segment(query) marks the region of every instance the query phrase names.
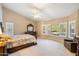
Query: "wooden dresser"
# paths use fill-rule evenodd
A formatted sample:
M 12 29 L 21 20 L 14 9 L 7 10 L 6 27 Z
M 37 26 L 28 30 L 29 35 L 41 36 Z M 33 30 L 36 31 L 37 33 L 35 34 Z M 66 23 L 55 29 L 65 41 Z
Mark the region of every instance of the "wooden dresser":
M 29 34 L 35 36 L 36 40 L 37 38 L 37 34 L 35 30 L 34 32 L 34 26 L 32 24 L 28 24 L 27 27 L 27 32 L 26 30 L 25 34 Z

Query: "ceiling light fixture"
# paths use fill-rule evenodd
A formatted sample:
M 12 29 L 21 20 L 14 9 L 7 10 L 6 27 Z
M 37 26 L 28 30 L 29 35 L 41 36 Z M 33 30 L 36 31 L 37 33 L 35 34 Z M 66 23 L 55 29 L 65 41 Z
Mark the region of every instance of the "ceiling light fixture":
M 42 16 L 38 15 L 34 15 L 34 18 L 40 18 Z

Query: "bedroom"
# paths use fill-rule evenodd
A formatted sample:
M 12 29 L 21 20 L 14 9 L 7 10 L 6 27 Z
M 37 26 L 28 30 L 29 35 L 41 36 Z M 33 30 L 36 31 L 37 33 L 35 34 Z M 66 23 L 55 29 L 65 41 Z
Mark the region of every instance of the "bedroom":
M 77 54 L 78 56 L 79 52 L 77 50 L 77 46 L 76 44 L 78 43 L 75 43 L 76 48 L 74 50 L 74 47 L 69 45 L 73 44 L 71 45 L 73 45 L 74 42 L 72 42 L 72 43 L 68 41 L 69 44 L 68 45 L 66 41 L 65 43 L 65 39 L 67 38 L 67 40 L 73 39 L 70 41 L 74 40 L 75 34 L 78 38 L 79 32 L 79 4 L 77 3 L 57 3 L 59 4 L 55 3 L 51 3 L 45 4 L 40 3 L 40 4 L 24 3 L 4 3 L 0 4 L 0 19 L 1 17 L 0 22 L 2 23 L 3 35 L 0 35 L 1 37 L 6 38 L 4 37 L 8 35 L 12 38 L 8 38 L 13 40 L 10 41 L 13 41 L 15 42 L 13 46 L 15 47 L 16 45 L 21 46 L 19 47 L 18 47 L 10 49 L 5 48 L 4 43 L 3 46 L 0 48 L 2 48 L 1 52 L 2 56 L 4 52 L 8 54 L 8 50 L 14 52 L 12 51 L 19 50 L 13 53 L 9 54 L 10 56 L 13 55 L 21 56 L 21 55 L 25 56 L 29 55 L 44 56 L 49 55 L 47 56 L 52 56 L 56 55 L 61 56 L 72 56 Z M 32 39 L 27 41 L 31 42 L 31 44 L 25 44 L 27 43 L 25 39 Z M 8 42 L 10 43 L 6 45 L 9 45 L 9 48 L 13 47 L 12 46 L 12 42 Z M 35 45 L 27 48 L 26 47 L 26 46 L 30 46 L 28 45 Z M 70 52 L 73 51 L 72 50 L 76 52 L 74 53 Z M 31 33 L 27 32 L 29 31 L 33 32 Z M 21 49 L 22 46 L 22 48 L 25 47 L 24 49 Z M 28 34 L 32 34 L 33 35 L 28 35 Z M 4 41 L 6 40 L 3 40 L 0 42 Z M 14 39 L 16 40 L 14 41 L 13 39 Z M 33 54 L 30 53 L 33 52 Z M 55 52 L 57 51 L 58 53 Z M 29 27 L 30 26 L 32 27 Z M 20 39 L 22 40 L 19 40 Z M 69 48 L 71 49 L 68 49 Z M 4 51 L 5 50 L 7 51 Z

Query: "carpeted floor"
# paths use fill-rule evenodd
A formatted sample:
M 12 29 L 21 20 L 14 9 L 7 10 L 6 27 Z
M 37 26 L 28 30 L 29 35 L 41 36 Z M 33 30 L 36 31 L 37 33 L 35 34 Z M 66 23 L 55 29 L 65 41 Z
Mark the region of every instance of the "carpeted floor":
M 38 39 L 37 40 L 38 45 L 37 43 L 37 45 L 26 48 L 23 49 L 13 53 L 8 56 L 73 56 L 74 54 L 68 51 L 63 45 L 64 44 L 61 44 L 52 40 Z

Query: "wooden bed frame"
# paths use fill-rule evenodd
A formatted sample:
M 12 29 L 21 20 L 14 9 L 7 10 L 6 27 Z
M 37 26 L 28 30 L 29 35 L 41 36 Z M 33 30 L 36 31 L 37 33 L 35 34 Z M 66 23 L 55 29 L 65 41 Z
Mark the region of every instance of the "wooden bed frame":
M 7 49 L 7 54 L 10 54 L 17 51 L 22 49 L 25 48 L 35 45 L 37 45 L 37 43 L 33 42 L 31 43 L 29 43 L 19 46 Z

